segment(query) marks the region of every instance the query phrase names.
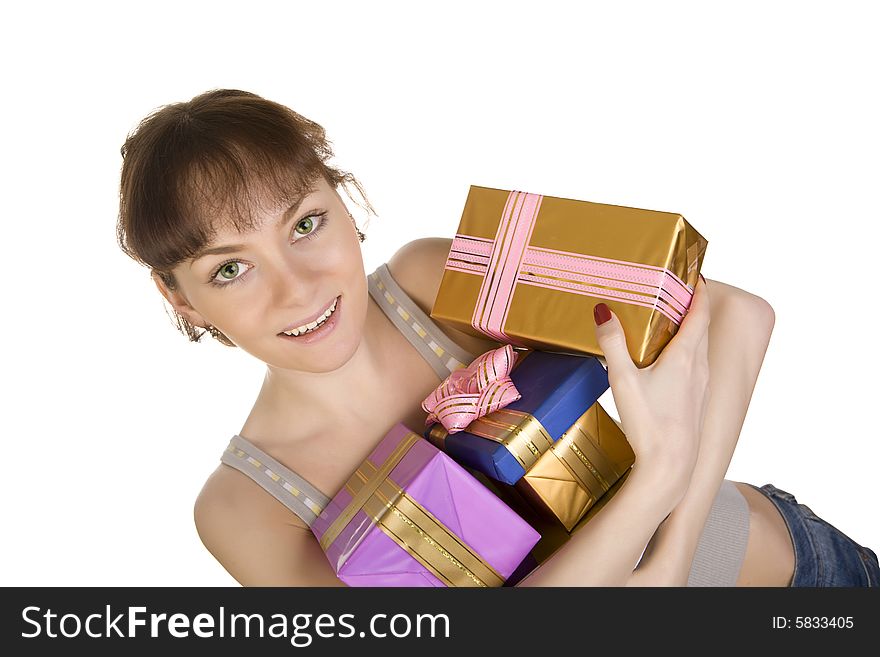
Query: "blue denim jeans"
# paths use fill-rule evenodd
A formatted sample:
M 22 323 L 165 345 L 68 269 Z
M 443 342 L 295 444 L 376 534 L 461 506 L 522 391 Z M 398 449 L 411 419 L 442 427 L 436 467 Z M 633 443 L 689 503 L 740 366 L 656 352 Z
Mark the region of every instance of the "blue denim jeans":
M 788 528 L 794 548 L 795 567 L 791 587 L 880 587 L 880 566 L 877 555 L 869 548 L 861 546 L 832 525 L 815 515 L 809 507 L 798 502 L 793 495 L 770 484 L 761 487 L 751 486 L 771 500 L 781 514 Z

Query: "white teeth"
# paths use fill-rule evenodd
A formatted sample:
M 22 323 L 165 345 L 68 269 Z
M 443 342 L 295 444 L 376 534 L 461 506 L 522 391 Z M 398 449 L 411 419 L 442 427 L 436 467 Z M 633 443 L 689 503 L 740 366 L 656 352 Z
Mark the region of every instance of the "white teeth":
M 329 318 L 335 311 L 337 303 L 337 299 L 334 299 L 332 305 L 316 320 L 306 325 L 301 326 L 288 332 L 284 332 L 286 335 L 295 336 L 314 330 L 316 328 Z

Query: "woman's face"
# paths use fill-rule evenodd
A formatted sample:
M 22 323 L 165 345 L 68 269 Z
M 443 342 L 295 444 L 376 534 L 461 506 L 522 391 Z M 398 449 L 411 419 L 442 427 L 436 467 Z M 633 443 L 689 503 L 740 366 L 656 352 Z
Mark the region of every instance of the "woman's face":
M 264 215 L 258 231 L 240 234 L 231 229 L 219 232 L 212 243 L 192 260 L 180 264 L 173 270 L 179 289 L 171 292 L 154 276 L 157 285 L 175 309 L 196 326 L 213 325 L 243 350 L 273 367 L 316 373 L 333 371 L 348 361 L 355 352 L 361 339 L 367 311 L 368 292 L 360 246 L 355 227 L 339 194 L 320 176 L 312 189 L 297 206 Z M 283 331 L 301 330 L 299 336 L 287 337 Z

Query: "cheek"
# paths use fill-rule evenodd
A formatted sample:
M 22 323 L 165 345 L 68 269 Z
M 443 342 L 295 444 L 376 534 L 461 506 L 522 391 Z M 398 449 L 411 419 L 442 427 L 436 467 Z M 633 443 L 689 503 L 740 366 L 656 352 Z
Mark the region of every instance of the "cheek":
M 235 335 L 242 335 L 255 330 L 262 330 L 261 321 L 265 321 L 261 317 L 270 301 L 261 289 L 260 282 L 255 275 L 257 271 L 247 273 L 251 280 L 230 284 L 228 289 L 215 289 L 209 286 L 205 286 L 208 290 L 195 302 L 196 306 L 208 322 L 225 328 Z
M 321 271 L 345 276 L 356 273 L 362 274 L 363 268 L 362 256 L 359 244 L 356 240 L 350 239 L 348 235 L 335 235 L 333 243 L 315 253 L 314 265 Z

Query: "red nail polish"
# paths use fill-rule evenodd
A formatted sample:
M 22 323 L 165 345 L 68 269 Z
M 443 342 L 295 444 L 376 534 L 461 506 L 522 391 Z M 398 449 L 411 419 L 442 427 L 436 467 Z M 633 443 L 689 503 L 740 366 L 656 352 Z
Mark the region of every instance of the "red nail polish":
M 611 312 L 609 308 L 606 304 L 602 303 L 598 303 L 594 308 L 594 320 L 596 325 L 600 325 L 611 319 Z

